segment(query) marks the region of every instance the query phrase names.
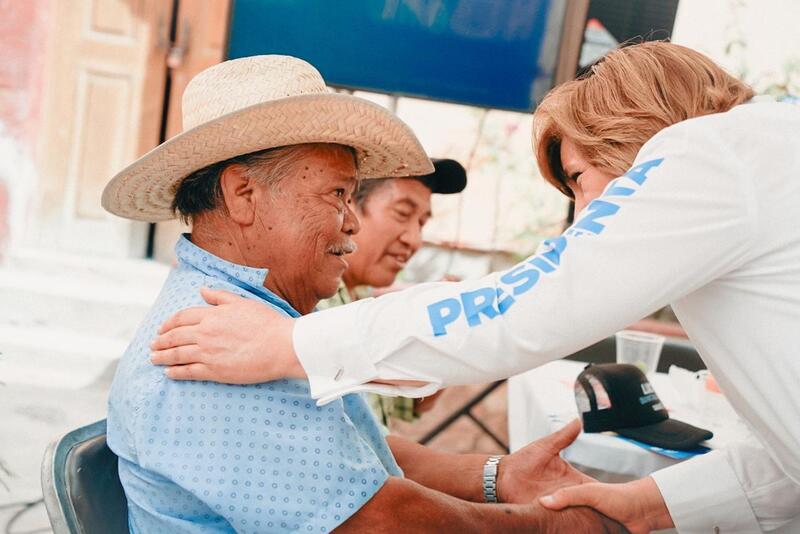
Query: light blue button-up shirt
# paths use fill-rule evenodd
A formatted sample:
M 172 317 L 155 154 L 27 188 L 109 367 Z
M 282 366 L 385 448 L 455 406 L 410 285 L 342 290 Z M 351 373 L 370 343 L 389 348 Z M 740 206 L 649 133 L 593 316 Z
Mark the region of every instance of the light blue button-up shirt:
M 179 382 L 166 379 L 162 368 L 151 365 L 149 347 L 160 324 L 178 310 L 205 304 L 199 294 L 201 286 L 223 289 L 260 301 L 288 315 L 299 316 L 288 303 L 262 287 L 268 271 L 231 264 L 199 248 L 184 235 L 175 247 L 179 261 L 119 364 L 109 399 L 108 444 L 119 457 L 119 474 L 128 499 L 130 530 L 135 533 L 234 532 L 328 532 L 344 522 L 374 495 L 389 476 L 402 476 L 380 429 L 361 396 L 351 394 L 320 408 L 311 400 L 307 381 L 287 380 L 244 386 L 202 382 Z

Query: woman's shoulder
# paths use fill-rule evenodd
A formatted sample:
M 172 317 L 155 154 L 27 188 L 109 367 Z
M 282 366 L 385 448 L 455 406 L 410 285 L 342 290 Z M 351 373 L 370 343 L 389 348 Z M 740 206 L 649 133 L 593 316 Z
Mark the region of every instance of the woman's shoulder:
M 725 112 L 709 114 L 697 117 L 690 118 L 667 127 L 658 132 L 649 142 L 664 139 L 671 139 L 686 136 L 697 137 L 697 141 L 702 142 L 702 139 L 712 139 L 716 136 L 731 136 L 751 134 L 760 128 L 779 128 L 793 122 L 797 125 L 800 121 L 800 105 L 778 102 L 773 99 L 755 99 L 746 103 L 738 105 Z
M 748 150 L 759 150 L 761 143 L 755 142 L 757 137 L 762 136 L 767 132 L 774 133 L 784 130 L 787 132 L 800 130 L 800 106 L 772 101 L 768 102 L 759 101 L 739 105 L 726 112 L 709 114 L 688 119 L 669 126 L 659 131 L 643 145 L 637 157 L 637 161 L 644 157 L 648 159 L 654 154 L 672 154 L 676 153 L 697 154 L 728 153 L 727 156 L 732 159 L 743 157 Z

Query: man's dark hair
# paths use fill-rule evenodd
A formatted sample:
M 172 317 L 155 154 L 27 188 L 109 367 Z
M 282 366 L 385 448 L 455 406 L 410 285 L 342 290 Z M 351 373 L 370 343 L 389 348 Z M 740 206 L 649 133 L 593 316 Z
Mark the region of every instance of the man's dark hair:
M 247 168 L 247 172 L 258 173 L 257 176 L 269 185 L 275 187 L 284 178 L 297 160 L 321 146 L 340 146 L 348 150 L 353 156 L 356 163 L 355 151 L 352 147 L 319 143 L 279 147 L 248 153 L 215 163 L 195 171 L 181 181 L 176 190 L 172 205 L 172 209 L 184 223 L 188 224 L 198 215 L 204 212 L 213 210 L 221 206 L 223 197 L 220 178 L 225 168 L 233 164 L 238 164 Z
M 181 181 L 176 191 L 172 204 L 172 209 L 184 223 L 188 224 L 192 218 L 201 213 L 215 209 L 219 204 L 222 198 L 220 179 L 222 171 L 229 165 L 237 163 L 246 165 L 250 157 L 256 152 L 215 163 L 194 172 Z

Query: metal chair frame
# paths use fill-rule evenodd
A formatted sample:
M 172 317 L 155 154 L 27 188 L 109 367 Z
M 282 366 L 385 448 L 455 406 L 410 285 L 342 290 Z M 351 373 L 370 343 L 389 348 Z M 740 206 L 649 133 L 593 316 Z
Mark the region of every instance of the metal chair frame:
M 446 429 L 462 416 L 466 416 L 508 454 L 509 450 L 508 444 L 504 442 L 492 431 L 472 413 L 472 409 L 481 402 L 496 389 L 506 382 L 505 379 L 491 383 L 470 399 L 419 440 L 420 444 L 425 445 Z

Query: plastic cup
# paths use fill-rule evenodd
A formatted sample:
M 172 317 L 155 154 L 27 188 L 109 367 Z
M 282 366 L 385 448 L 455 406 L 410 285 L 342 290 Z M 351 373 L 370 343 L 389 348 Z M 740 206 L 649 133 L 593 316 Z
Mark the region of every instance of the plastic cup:
M 637 365 L 645 374 L 655 373 L 665 338 L 659 335 L 644 332 L 628 330 L 624 330 L 616 333 L 616 359 L 617 363 Z

